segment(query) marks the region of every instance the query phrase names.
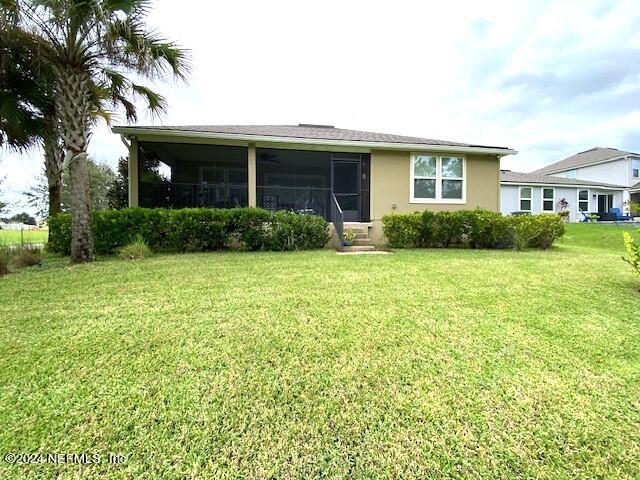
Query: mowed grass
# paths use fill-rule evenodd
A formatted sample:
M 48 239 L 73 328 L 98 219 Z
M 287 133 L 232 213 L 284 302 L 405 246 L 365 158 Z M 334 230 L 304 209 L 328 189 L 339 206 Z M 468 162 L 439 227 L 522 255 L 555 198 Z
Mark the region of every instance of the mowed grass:
M 110 257 L 90 265 L 68 266 L 66 259 L 46 258 L 44 266 L 0 278 L 0 452 L 102 453 L 102 463 L 91 465 L 0 465 L 0 478 L 225 478 L 640 478 L 640 282 L 622 260 L 622 227 L 570 224 L 566 238 L 550 251 L 407 250 L 384 256 L 339 256 L 330 251 L 295 253 L 227 253 L 160 255 L 134 263 Z M 106 464 L 107 452 L 127 455 L 126 464 Z
M 48 238 L 48 230 L 26 230 L 22 232 L 18 230 L 10 230 L 0 229 L 0 246 L 19 245 L 23 242 L 31 244 L 36 243 L 43 244 L 47 242 Z

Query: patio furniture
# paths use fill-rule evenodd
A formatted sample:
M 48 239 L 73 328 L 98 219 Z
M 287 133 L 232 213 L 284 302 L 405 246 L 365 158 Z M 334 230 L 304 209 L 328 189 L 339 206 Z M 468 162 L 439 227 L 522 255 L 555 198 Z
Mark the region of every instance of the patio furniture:
M 616 215 L 615 213 L 607 212 L 598 212 L 598 221 L 609 221 L 611 222 L 616 221 Z
M 610 213 L 615 215 L 615 221 L 628 221 L 632 220 L 631 216 L 622 214 L 621 210 L 618 208 L 610 208 Z
M 590 220 L 588 216 L 587 212 L 585 212 L 581 209 L 579 209 L 579 213 L 583 216 L 582 220 L 579 221 L 581 222 L 588 223 Z

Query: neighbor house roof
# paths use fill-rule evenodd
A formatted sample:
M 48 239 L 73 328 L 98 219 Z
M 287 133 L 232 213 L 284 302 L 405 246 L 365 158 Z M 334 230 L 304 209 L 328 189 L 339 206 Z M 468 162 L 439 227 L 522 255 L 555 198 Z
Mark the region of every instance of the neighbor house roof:
M 298 125 L 197 125 L 175 126 L 116 126 L 111 130 L 115 133 L 130 135 L 140 134 L 189 136 L 273 142 L 278 141 L 289 141 L 295 143 L 317 143 L 343 145 L 368 146 L 382 148 L 404 146 L 426 146 L 433 147 L 437 150 L 446 150 L 475 151 L 505 155 L 518 153 L 506 147 L 491 146 L 381 133 L 344 129 L 326 125 L 300 124 Z
M 630 191 L 635 193 L 636 191 L 640 191 L 640 182 L 639 182 L 634 185 L 630 187 Z
M 532 184 L 564 186 L 568 186 L 601 187 L 609 189 L 624 189 L 623 186 L 598 182 L 588 181 L 533 173 L 514 172 L 509 170 L 501 170 L 500 175 L 500 179 L 501 183 L 510 184 Z
M 585 166 L 624 157 L 628 155 L 640 156 L 636 153 L 610 148 L 594 147 L 594 148 L 575 154 L 564 159 L 546 166 L 533 172 L 537 174 L 549 174 L 574 169 L 578 167 Z

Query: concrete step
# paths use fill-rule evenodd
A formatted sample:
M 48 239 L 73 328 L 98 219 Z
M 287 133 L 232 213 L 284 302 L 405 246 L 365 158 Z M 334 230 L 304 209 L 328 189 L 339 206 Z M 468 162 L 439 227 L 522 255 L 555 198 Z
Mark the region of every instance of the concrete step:
M 375 247 L 371 245 L 353 245 L 351 246 L 344 246 L 342 251 L 345 252 L 349 252 L 368 251 L 374 251 Z
M 344 232 L 346 232 L 349 230 L 350 230 L 357 234 L 355 235 L 362 236 L 368 236 L 368 232 L 367 230 L 349 229 L 344 229 Z
M 371 240 L 368 238 L 356 238 L 352 243 L 352 244 L 357 246 L 362 245 L 369 245 L 369 244 Z

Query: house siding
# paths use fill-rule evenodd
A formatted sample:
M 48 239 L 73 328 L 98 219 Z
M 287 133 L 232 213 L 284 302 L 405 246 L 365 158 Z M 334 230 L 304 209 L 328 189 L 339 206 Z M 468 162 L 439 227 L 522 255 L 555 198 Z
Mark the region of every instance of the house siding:
M 630 178 L 630 161 L 627 159 L 620 159 L 614 161 L 593 165 L 582 167 L 578 167 L 576 177 L 579 180 L 583 180 L 606 183 L 617 185 L 629 186 Z
M 528 187 L 532 188 L 532 207 L 531 214 L 537 214 L 542 213 L 542 188 L 555 188 L 554 210 L 559 212 L 557 204 L 562 198 L 566 199 L 568 203 L 569 221 L 574 222 L 580 221 L 583 219 L 578 210 L 578 190 L 589 190 L 589 212 L 596 212 L 598 208 L 597 197 L 594 200 L 593 196 L 600 194 L 613 195 L 613 203 L 614 207 L 621 208 L 623 199 L 623 192 L 620 190 L 603 190 L 596 187 L 571 187 L 535 186 L 524 184 L 519 185 L 509 184 L 502 184 L 500 190 L 500 210 L 502 214 L 507 215 L 520 210 L 519 203 L 519 191 L 520 187 Z
M 369 235 L 374 243 L 381 244 L 386 243 L 382 229 L 381 219 L 385 214 L 393 212 L 412 212 L 428 210 L 435 211 L 451 211 L 456 210 L 482 208 L 494 211 L 499 211 L 500 172 L 499 165 L 499 158 L 495 155 L 483 155 L 465 154 L 466 162 L 466 203 L 462 204 L 432 203 L 410 203 L 411 159 L 411 151 L 397 151 L 371 150 L 371 208 L 372 230 Z
M 315 146 L 283 143 L 265 145 L 271 148 L 284 148 L 326 151 L 347 151 L 363 153 L 371 152 L 370 193 L 370 209 L 371 226 L 370 237 L 374 244 L 386 244 L 382 228 L 381 220 L 384 214 L 392 212 L 411 212 L 429 210 L 435 211 L 483 208 L 494 211 L 500 211 L 500 163 L 497 155 L 459 153 L 466 158 L 466 182 L 465 203 L 461 204 L 434 203 L 430 204 L 410 202 L 410 185 L 411 177 L 410 166 L 411 150 L 385 150 L 323 146 Z M 166 135 L 142 135 L 137 140 L 148 141 L 218 145 L 231 145 L 248 147 L 249 175 L 248 179 L 249 197 L 249 204 L 253 205 L 255 201 L 255 166 L 251 164 L 255 161 L 255 148 L 263 144 L 250 145 L 245 142 L 198 138 L 189 138 Z M 130 184 L 130 206 L 138 206 L 138 186 L 136 181 Z M 132 165 L 134 160 L 137 165 L 137 145 L 133 141 L 129 159 Z M 433 155 L 444 155 L 434 151 Z

